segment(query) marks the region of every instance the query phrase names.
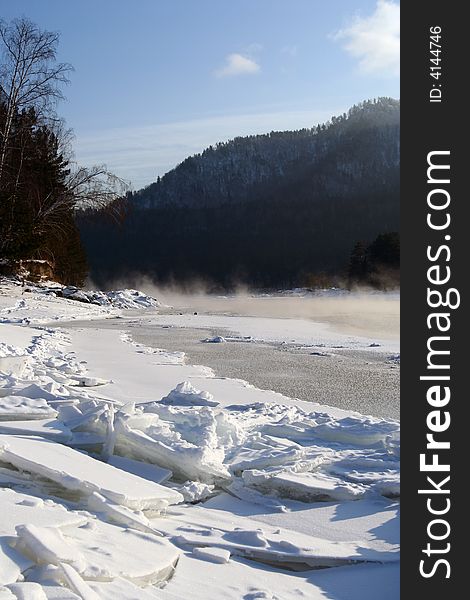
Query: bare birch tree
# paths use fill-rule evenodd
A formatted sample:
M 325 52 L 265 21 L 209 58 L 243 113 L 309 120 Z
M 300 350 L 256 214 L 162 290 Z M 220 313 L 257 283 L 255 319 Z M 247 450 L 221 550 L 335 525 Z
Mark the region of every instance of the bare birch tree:
M 59 34 L 42 30 L 26 18 L 19 18 L 8 24 L 0 20 L 0 40 L 3 55 L 0 70 L 0 100 L 5 104 L 5 116 L 0 128 L 0 187 L 4 174 L 6 156 L 14 134 L 12 127 L 15 115 L 24 110 L 32 108 L 39 118 L 52 115 L 57 101 L 62 98 L 61 85 L 68 83 L 68 76 L 72 69 L 71 65 L 57 62 L 57 49 Z

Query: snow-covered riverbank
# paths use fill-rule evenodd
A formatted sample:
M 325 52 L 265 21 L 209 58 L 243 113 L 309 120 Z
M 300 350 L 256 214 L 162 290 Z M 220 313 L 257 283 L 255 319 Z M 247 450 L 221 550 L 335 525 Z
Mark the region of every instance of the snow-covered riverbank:
M 354 600 L 398 598 L 399 427 L 395 421 L 365 417 L 338 409 L 292 399 L 236 380 L 216 377 L 210 368 L 185 364 L 184 354 L 154 349 L 134 342 L 124 330 L 78 328 L 66 329 L 43 327 L 46 322 L 118 317 L 120 308 L 79 303 L 4 284 L 0 298 L 0 492 L 6 525 L 0 536 L 3 598 L 82 598 L 255 599 L 328 598 Z M 258 323 L 260 335 L 273 335 Z M 318 330 L 320 343 L 325 345 L 325 332 Z M 287 336 L 306 335 L 300 328 Z

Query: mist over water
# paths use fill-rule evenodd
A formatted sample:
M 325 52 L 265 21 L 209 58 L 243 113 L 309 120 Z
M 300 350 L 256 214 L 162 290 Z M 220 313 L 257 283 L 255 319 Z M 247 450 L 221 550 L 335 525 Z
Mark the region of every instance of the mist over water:
M 128 279 L 113 282 L 112 289 L 134 288 L 154 297 L 174 311 L 276 318 L 305 319 L 329 324 L 336 330 L 352 335 L 375 336 L 383 338 L 398 339 L 400 326 L 400 291 L 383 292 L 367 289 L 358 289 L 353 291 L 339 290 L 321 290 L 317 292 L 275 292 L 267 294 L 251 291 L 247 287 L 239 286 L 236 292 L 225 295 L 209 293 L 203 282 L 196 282 L 184 287 L 175 285 L 157 286 L 150 279 L 136 276 Z M 86 287 L 94 288 L 93 282 Z

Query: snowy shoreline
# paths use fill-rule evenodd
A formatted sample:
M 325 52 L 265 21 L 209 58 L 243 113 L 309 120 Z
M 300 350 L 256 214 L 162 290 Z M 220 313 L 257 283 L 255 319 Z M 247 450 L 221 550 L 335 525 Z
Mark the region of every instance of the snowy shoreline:
M 132 341 L 123 331 L 107 329 L 51 329 L 39 324 L 49 321 L 86 320 L 119 315 L 119 308 L 84 304 L 3 285 L 0 299 L 0 492 L 9 527 L 0 534 L 3 598 L 167 598 L 250 599 L 331 598 L 354 600 L 398 598 L 399 425 L 396 421 L 366 417 L 355 413 L 291 399 L 274 392 L 262 391 L 240 380 L 215 377 L 209 368 L 185 364 L 183 353 L 160 351 Z
M 75 329 L 125 330 L 135 342 L 154 349 L 163 349 L 173 352 L 185 352 L 185 364 L 210 366 L 217 378 L 241 379 L 263 390 L 272 390 L 287 397 L 373 416 L 395 419 L 400 418 L 399 392 L 400 356 L 375 341 L 372 347 L 367 344 L 338 347 L 338 337 L 332 338 L 328 346 L 320 345 L 318 340 L 313 339 L 310 344 L 290 343 L 275 341 L 266 342 L 244 337 L 232 331 L 215 328 L 194 328 L 160 325 L 158 321 L 159 316 L 152 312 L 138 318 L 124 316 L 118 319 L 75 321 L 59 324 L 72 334 Z M 176 378 L 175 385 L 180 381 Z

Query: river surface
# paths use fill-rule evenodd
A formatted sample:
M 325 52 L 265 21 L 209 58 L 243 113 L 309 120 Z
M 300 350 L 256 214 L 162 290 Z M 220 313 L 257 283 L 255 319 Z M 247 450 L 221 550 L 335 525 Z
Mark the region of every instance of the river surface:
M 202 296 L 187 296 L 164 298 L 166 302 L 172 301 L 172 306 L 162 310 L 157 314 L 125 312 L 125 318 L 60 324 L 67 327 L 113 328 L 127 330 L 136 342 L 152 347 L 173 351 L 185 351 L 187 363 L 204 365 L 212 368 L 217 376 L 242 379 L 259 388 L 273 390 L 288 396 L 380 417 L 399 419 L 399 356 L 396 351 L 399 339 L 399 297 L 395 295 L 372 295 L 367 297 L 313 299 L 297 298 L 209 298 Z M 264 327 L 264 323 L 268 323 L 266 340 L 260 340 L 258 334 L 251 339 L 239 331 L 242 324 L 248 334 L 251 326 L 258 332 Z M 206 341 L 219 335 L 229 341 L 222 343 L 210 343 Z M 305 336 L 296 339 L 301 323 L 305 323 Z M 292 323 L 292 339 L 281 338 Z M 319 337 L 323 343 L 316 343 L 315 323 L 318 323 Z M 325 336 L 330 340 L 334 347 L 324 347 Z M 369 349 L 366 338 L 375 340 Z M 335 336 L 340 340 L 346 340 L 345 344 L 338 343 Z

